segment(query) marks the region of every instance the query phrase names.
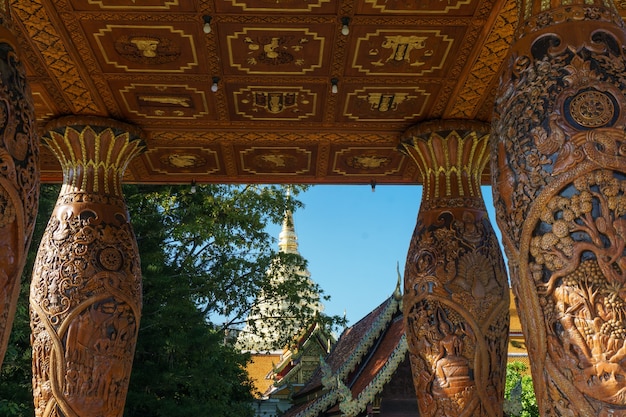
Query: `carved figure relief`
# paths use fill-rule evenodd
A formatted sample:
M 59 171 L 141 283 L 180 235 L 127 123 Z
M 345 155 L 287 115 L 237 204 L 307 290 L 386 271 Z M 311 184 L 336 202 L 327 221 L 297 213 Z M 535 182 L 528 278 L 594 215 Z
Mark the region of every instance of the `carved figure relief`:
M 528 30 L 514 48 L 509 71 L 501 87 L 494 118 L 493 163 L 494 201 L 500 226 L 511 264 L 511 280 L 520 305 L 520 315 L 529 352 L 536 393 L 542 415 L 602 416 L 626 414 L 626 250 L 626 141 L 624 111 L 626 85 L 624 73 L 626 62 L 622 45 L 626 39 L 622 23 L 618 27 L 611 10 L 597 6 L 557 9 L 540 16 L 527 18 L 539 31 L 551 24 L 549 36 Z M 571 37 L 571 23 L 576 25 L 576 38 Z
M 64 183 L 51 218 L 44 233 L 34 266 L 30 297 L 33 358 L 33 388 L 36 417 L 89 416 L 122 416 L 139 325 L 141 302 L 141 273 L 137 247 L 122 194 L 120 182 L 127 164 L 142 148 L 134 131 L 117 134 L 115 130 L 126 126 L 109 120 L 87 119 L 83 125 L 62 126 L 63 120 L 52 126 L 44 139 L 60 160 L 65 172 Z M 83 153 L 81 159 L 80 149 L 92 149 L 93 154 Z M 83 121 L 72 118 L 67 122 L 76 123 Z M 107 123 L 116 127 L 106 127 Z
M 26 78 L 26 73 L 17 53 L 17 42 L 7 28 L 2 24 L 0 28 L 0 259 L 0 367 L 2 364 L 13 321 L 22 273 L 36 218 L 39 190 L 39 152 L 32 95 Z M 7 16 L 1 16 L 3 22 Z
M 405 134 L 402 145 L 419 167 L 424 179 L 424 191 L 417 222 L 407 257 L 403 306 L 415 387 L 421 415 L 434 417 L 453 416 L 501 416 L 509 324 L 507 278 L 497 239 L 488 219 L 480 190 L 480 175 L 487 161 L 488 126 L 483 125 L 465 126 L 443 121 L 438 123 L 430 122 L 416 126 Z
M 174 106 L 178 106 L 186 108 L 190 108 L 192 105 L 192 101 L 190 97 L 178 96 L 169 96 L 147 95 L 138 96 L 139 101 L 149 103 L 154 106 L 155 105 Z

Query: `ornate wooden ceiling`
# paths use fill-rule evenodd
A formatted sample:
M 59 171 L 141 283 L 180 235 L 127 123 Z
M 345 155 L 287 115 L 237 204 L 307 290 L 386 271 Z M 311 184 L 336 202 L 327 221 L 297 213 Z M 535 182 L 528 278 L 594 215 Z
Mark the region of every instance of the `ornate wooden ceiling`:
M 421 180 L 411 161 L 396 150 L 400 135 L 411 125 L 428 119 L 451 118 L 489 120 L 498 76 L 509 47 L 516 19 L 515 1 L 492 0 L 12 0 L 12 13 L 33 93 L 39 125 L 62 115 L 97 115 L 128 121 L 141 127 L 146 135 L 147 152 L 133 161 L 127 173 L 129 181 L 165 183 L 210 182 L 385 183 L 414 183 Z M 42 149 L 42 178 L 46 181 L 60 181 L 60 167 L 48 149 Z M 211 33 L 203 32 L 209 16 Z M 349 34 L 341 33 L 347 17 Z

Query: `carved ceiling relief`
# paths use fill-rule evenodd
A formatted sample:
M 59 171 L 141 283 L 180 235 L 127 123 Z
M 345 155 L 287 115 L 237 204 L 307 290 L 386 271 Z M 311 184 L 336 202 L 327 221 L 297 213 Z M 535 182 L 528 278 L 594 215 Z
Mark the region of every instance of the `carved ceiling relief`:
M 485 41 L 476 34 L 490 33 L 488 25 L 492 25 L 496 34 L 506 30 L 507 20 L 497 25 L 487 18 L 491 9 L 501 11 L 504 0 L 453 0 L 448 1 L 366 0 L 211 0 L 183 1 L 177 0 L 10 0 L 23 50 L 34 51 L 28 55 L 39 122 L 53 119 L 62 114 L 95 114 L 132 121 L 149 132 L 148 149 L 160 150 L 150 157 L 135 158 L 128 171 L 145 182 L 189 181 L 198 175 L 157 156 L 162 148 L 171 147 L 171 154 L 185 155 L 189 146 L 215 145 L 219 169 L 209 164 L 198 171 L 220 169 L 198 181 L 235 182 L 247 181 L 272 170 L 266 166 L 259 170 L 248 162 L 245 171 L 232 147 L 299 145 L 314 148 L 310 169 L 301 174 L 307 182 L 350 182 L 352 177 L 333 171 L 334 149 L 343 150 L 358 144 L 395 148 L 400 133 L 414 122 L 443 115 L 457 108 L 465 115 L 490 118 L 485 102 L 494 98 L 491 90 L 503 57 L 479 53 Z M 402 172 L 374 173 L 371 167 L 380 155 L 375 153 L 341 166 L 348 172 L 363 169 L 390 183 L 415 181 L 417 175 L 412 166 L 401 165 Z M 47 180 L 61 180 L 55 159 L 43 158 L 51 164 L 42 167 Z M 466 58 L 484 56 L 468 74 L 463 67 Z M 338 81 L 338 93 L 331 92 L 332 78 Z M 211 88 L 214 78 L 218 79 L 218 92 Z M 176 137 L 166 144 L 160 139 Z M 284 179 L 295 173 L 283 172 Z M 501 53 L 497 43 L 492 49 Z
M 60 35 L 45 8 L 37 2 L 15 2 L 11 2 L 11 9 L 15 16 L 30 23 L 26 28 L 32 43 L 40 52 L 42 58 L 52 77 L 56 79 L 67 97 L 66 102 L 74 113 L 84 113 L 91 114 L 98 113 L 99 109 L 90 90 L 81 75 Z
M 449 110 L 447 117 L 459 118 L 463 117 L 480 119 L 480 103 L 488 104 L 488 111 L 490 115 L 493 101 L 488 95 L 488 91 L 493 88 L 490 81 L 495 79 L 500 68 L 499 64 L 508 54 L 513 37 L 513 28 L 517 21 L 517 7 L 515 1 L 509 0 L 496 18 L 493 29 L 489 34 L 479 58 L 472 65 L 472 70 L 464 87 L 454 100 L 454 106 Z

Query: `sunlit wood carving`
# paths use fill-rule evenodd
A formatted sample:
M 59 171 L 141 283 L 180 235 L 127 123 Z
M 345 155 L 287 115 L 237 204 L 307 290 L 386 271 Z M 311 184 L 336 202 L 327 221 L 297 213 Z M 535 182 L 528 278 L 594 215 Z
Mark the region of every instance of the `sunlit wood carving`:
M 626 42 L 624 24 L 610 2 L 588 2 L 584 5 L 564 1 L 548 3 L 527 1 L 522 3 L 519 25 L 509 61 L 509 68 L 503 79 L 496 104 L 492 153 L 495 161 L 492 169 L 497 216 L 510 262 L 511 280 L 519 305 L 540 410 L 544 416 L 626 416 L 626 269 L 626 142 L 625 125 L 626 58 L 623 46 Z
M 138 251 L 121 190 L 121 180 L 128 162 L 144 148 L 138 133 L 131 126 L 105 119 L 71 117 L 53 122 L 47 126 L 44 140 L 61 162 L 64 174 L 64 182 L 56 205 L 43 237 L 35 263 L 30 297 L 33 356 L 33 389 L 37 417 L 122 416 L 127 391 L 139 324 L 141 303 L 141 274 Z
M 488 160 L 489 125 L 471 121 L 448 120 L 422 123 L 410 129 L 403 135 L 402 146 L 418 166 L 424 179 L 424 190 L 415 230 L 407 256 L 403 308 L 414 381 L 421 415 L 427 417 L 460 416 L 502 416 L 505 369 L 509 322 L 508 286 L 504 263 L 496 236 L 488 219 L 480 188 L 480 176 Z
M 37 211 L 39 188 L 39 176 L 38 161 L 39 153 L 38 140 L 35 129 L 35 121 L 32 96 L 26 77 L 25 70 L 17 52 L 17 42 L 8 27 L 8 6 L 4 0 L 0 0 L 0 167 L 0 366 L 2 365 L 14 317 L 22 272 L 26 259 L 26 253 L 30 243 Z

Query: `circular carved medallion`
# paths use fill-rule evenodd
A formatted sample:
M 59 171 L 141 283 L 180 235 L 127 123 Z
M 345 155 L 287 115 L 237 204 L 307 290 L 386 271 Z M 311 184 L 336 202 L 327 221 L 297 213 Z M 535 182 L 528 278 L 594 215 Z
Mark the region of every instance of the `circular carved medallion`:
M 586 128 L 595 128 L 605 126 L 614 119 L 616 111 L 615 104 L 608 94 L 594 90 L 588 90 L 579 93 L 573 97 L 569 104 L 569 111 L 572 118 L 579 126 Z
M 120 251 L 113 247 L 106 247 L 100 251 L 99 257 L 99 261 L 103 268 L 112 271 L 117 271 L 121 269 L 123 262 L 123 257 Z

